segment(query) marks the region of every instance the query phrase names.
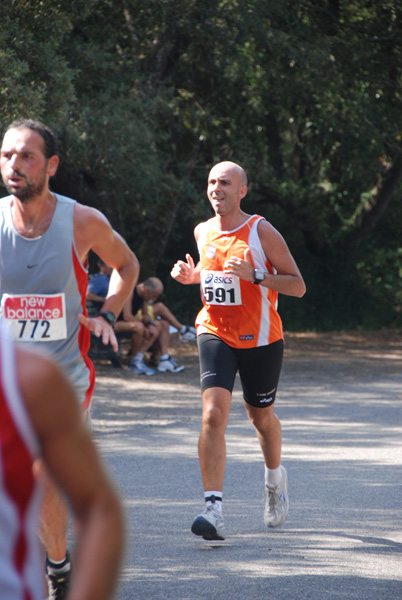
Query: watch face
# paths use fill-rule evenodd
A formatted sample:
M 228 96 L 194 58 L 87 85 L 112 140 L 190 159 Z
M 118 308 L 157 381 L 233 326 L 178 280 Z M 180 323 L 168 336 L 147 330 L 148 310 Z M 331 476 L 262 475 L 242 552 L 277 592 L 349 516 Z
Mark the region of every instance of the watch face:
M 102 316 L 110 325 L 114 326 L 115 322 L 116 322 L 116 318 L 113 312 L 109 311 L 101 311 L 98 316 Z
M 255 283 L 259 283 L 264 280 L 265 276 L 264 272 L 261 270 L 254 269 L 254 281 Z
M 107 319 L 109 322 L 109 323 L 114 325 L 116 318 L 113 312 L 109 311 L 107 311 Z

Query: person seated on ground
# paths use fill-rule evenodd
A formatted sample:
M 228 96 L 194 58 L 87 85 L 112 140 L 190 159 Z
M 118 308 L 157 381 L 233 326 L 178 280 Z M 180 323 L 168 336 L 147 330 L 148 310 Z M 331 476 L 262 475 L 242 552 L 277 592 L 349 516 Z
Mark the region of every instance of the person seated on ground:
M 185 367 L 180 365 L 169 355 L 170 333 L 170 325 L 179 331 L 181 341 L 186 342 L 196 339 L 195 329 L 181 323 L 162 302 L 155 302 L 163 291 L 163 285 L 160 279 L 151 277 L 136 286 L 123 309 L 122 318 L 127 321 L 134 318 L 141 319 L 147 330 L 156 328 L 159 333 L 148 348 L 153 350 L 152 355 L 152 362 L 160 372 L 181 372 Z M 144 353 L 140 350 L 128 364 L 136 372 L 142 372 L 144 368 L 148 368 L 144 363 Z
M 114 328 L 116 333 L 125 332 L 131 334 L 131 340 L 129 364 L 129 368 L 134 372 L 139 372 L 136 368 L 132 369 L 130 365 L 133 361 L 134 357 L 139 354 L 143 357 L 146 351 L 153 345 L 159 334 L 159 330 L 156 328 L 146 327 L 139 318 L 131 317 L 128 312 L 125 320 L 117 320 Z M 93 309 L 96 313 L 103 304 L 108 292 L 111 274 L 113 269 L 99 258 L 98 262 L 99 272 L 93 275 L 88 284 L 86 296 L 87 307 L 89 312 Z M 141 372 L 148 375 L 154 374 L 155 370 L 143 365 Z
M 159 324 L 150 321 L 145 322 L 133 315 L 132 310 L 132 293 L 118 317 L 115 326 L 115 332 L 131 332 L 131 343 L 129 357 L 128 369 L 135 374 L 140 374 L 151 375 L 155 374 L 155 370 L 147 366 L 144 362 L 144 357 L 146 353 L 156 342 L 160 335 L 161 328 Z
M 87 289 L 86 298 L 87 303 L 91 303 L 97 309 L 102 306 L 107 295 L 111 276 L 113 269 L 99 258 L 98 262 L 99 272 L 94 274 L 89 280 Z
M 171 327 L 179 332 L 181 342 L 186 343 L 192 341 L 196 341 L 196 328 L 181 323 L 164 303 L 160 301 L 156 303 L 156 299 L 163 293 L 164 289 L 162 281 L 156 277 L 150 277 L 144 282 L 137 285 L 137 291 L 140 296 L 144 297 L 144 290 L 150 290 L 151 298 L 147 303 L 147 310 L 152 319 L 161 319 L 169 323 L 169 334 L 171 330 Z

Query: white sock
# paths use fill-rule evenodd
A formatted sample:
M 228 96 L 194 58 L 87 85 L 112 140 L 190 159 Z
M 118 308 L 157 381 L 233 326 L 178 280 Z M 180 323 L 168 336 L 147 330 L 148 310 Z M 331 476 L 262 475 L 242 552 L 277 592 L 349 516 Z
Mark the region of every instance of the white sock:
M 212 498 L 214 498 L 214 503 L 216 507 L 217 507 L 219 511 L 222 511 L 222 492 L 218 491 L 205 491 L 204 493 L 204 497 L 206 502 L 206 506 L 208 506 L 212 504 Z
M 144 354 L 142 353 L 137 353 L 135 357 L 134 358 L 135 361 L 138 361 L 142 362 L 144 357 Z
M 65 573 L 71 569 L 71 563 L 69 558 L 66 554 L 66 557 L 60 561 L 53 560 L 47 557 L 47 565 L 46 569 L 49 574 L 55 575 L 59 575 Z
M 187 326 L 184 325 L 179 331 L 181 334 L 185 333 L 186 329 L 187 331 Z
M 274 469 L 268 469 L 265 465 L 265 481 L 266 485 L 272 486 L 276 486 L 277 485 L 281 482 L 282 478 L 281 464 L 280 466 Z
M 168 360 L 169 358 L 169 354 L 163 354 L 165 355 L 161 355 L 160 358 L 161 362 L 163 360 Z

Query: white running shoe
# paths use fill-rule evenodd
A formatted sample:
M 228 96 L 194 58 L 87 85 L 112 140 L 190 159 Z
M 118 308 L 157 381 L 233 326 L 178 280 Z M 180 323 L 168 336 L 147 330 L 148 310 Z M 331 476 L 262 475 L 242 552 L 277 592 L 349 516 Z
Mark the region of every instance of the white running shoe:
M 186 326 L 185 327 L 185 331 L 182 333 L 180 333 L 180 338 L 181 342 L 186 343 L 190 342 L 191 341 L 195 341 L 197 336 L 196 335 L 196 331 L 194 327 Z
M 206 540 L 224 540 L 224 524 L 222 512 L 216 507 L 215 503 L 213 503 L 208 505 L 202 513 L 196 517 L 192 525 L 191 530 L 195 535 L 201 536 Z
M 132 373 L 137 374 L 153 375 L 156 371 L 155 370 L 150 368 L 141 361 L 139 360 L 134 360 L 128 364 L 128 368 Z
M 175 360 L 171 357 L 169 355 L 169 358 L 165 360 L 161 360 L 157 368 L 159 372 L 170 372 L 177 373 L 181 372 L 184 368 L 184 366 L 179 366 Z
M 281 465 L 282 476 L 281 483 L 275 486 L 265 485 L 265 500 L 264 521 L 267 527 L 277 527 L 283 523 L 287 516 L 289 508 L 288 487 L 288 479 L 286 469 Z

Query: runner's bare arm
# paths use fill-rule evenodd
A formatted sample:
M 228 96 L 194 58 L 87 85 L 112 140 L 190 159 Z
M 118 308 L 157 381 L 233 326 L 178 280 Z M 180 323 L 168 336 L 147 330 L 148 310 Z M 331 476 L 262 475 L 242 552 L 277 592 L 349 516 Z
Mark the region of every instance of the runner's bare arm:
M 259 237 L 266 256 L 273 267 L 276 269 L 277 273 L 273 274 L 266 273 L 264 281 L 260 285 L 286 295 L 301 297 L 305 294 L 306 288 L 304 281 L 295 261 L 283 237 L 271 224 L 266 221 L 261 221 L 258 226 Z M 225 262 L 225 272 L 233 273 L 243 279 L 250 282 L 254 280 L 253 267 L 248 249 L 245 254 L 244 260 L 236 257 L 232 257 Z
M 126 301 L 133 289 L 137 281 L 139 273 L 139 261 L 124 240 L 111 226 L 109 222 L 103 214 L 97 210 L 77 203 L 75 207 L 74 218 L 74 234 L 77 251 L 83 264 L 85 264 L 89 251 L 93 250 L 104 262 L 113 268 L 108 294 L 102 307 L 102 311 L 111 311 L 117 316 L 121 311 Z M 101 317 L 87 319 L 80 315 L 80 322 L 86 326 L 102 339 L 105 344 L 111 342 L 115 350 L 117 350 L 117 342 L 112 327 Z
M 25 401 L 29 416 L 40 443 L 43 460 L 56 482 L 67 496 L 79 523 L 79 533 L 70 592 L 67 600 L 109 600 L 118 576 L 123 548 L 123 521 L 121 504 L 108 478 L 86 426 L 73 389 L 57 366 L 39 354 L 19 349 L 17 355 L 17 373 L 22 396 Z

